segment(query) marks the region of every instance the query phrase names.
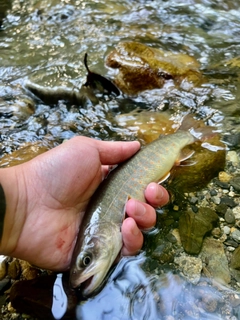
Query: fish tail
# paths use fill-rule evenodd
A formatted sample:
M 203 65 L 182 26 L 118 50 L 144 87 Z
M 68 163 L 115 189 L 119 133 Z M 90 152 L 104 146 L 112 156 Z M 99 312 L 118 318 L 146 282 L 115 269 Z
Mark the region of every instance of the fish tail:
M 85 52 L 84 59 L 84 64 L 88 73 L 92 73 L 91 72 L 89 69 L 87 62 L 87 58 L 88 54 L 86 53 Z
M 219 132 L 215 127 L 206 125 L 203 120 L 196 120 L 192 114 L 187 114 L 182 120 L 181 124 L 178 130 L 189 131 L 195 139 L 197 141 L 204 141 L 209 139 L 219 134 Z

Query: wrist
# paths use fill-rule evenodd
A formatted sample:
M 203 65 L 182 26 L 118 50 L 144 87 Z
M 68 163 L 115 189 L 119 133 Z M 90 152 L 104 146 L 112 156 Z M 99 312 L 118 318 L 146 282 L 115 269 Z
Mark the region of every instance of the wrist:
M 24 191 L 25 189 L 23 184 L 24 180 L 22 177 L 22 172 L 19 168 L 19 166 L 13 167 L 0 169 L 0 182 L 2 186 L 4 192 L 6 204 L 3 226 L 2 236 L 0 244 L 0 253 L 6 255 L 10 255 L 14 252 L 18 242 L 24 222 L 25 218 L 24 197 Z

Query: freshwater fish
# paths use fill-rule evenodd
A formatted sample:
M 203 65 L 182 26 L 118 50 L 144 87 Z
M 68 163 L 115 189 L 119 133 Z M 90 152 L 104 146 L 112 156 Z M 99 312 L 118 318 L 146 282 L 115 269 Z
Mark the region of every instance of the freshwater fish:
M 98 89 L 100 91 L 106 91 L 109 95 L 113 92 L 116 96 L 120 95 L 120 92 L 118 88 L 107 78 L 97 73 L 95 73 L 91 71 L 90 70 L 87 63 L 87 56 L 88 58 L 87 52 L 84 57 L 84 64 L 88 73 L 87 76 L 87 82 L 83 85 L 94 89 Z
M 76 288 L 81 285 L 81 295 L 88 296 L 98 289 L 117 257 L 122 247 L 121 225 L 125 217 L 125 204 L 129 198 L 134 198 L 145 202 L 144 191 L 149 182 L 159 182 L 171 171 L 172 167 L 182 159 L 181 152 L 184 147 L 196 141 L 196 138 L 188 131 L 179 130 L 175 133 L 163 136 L 144 147 L 131 158 L 114 169 L 109 175 L 101 184 L 93 196 L 90 202 L 81 225 L 72 258 L 70 273 L 70 283 L 71 287 Z

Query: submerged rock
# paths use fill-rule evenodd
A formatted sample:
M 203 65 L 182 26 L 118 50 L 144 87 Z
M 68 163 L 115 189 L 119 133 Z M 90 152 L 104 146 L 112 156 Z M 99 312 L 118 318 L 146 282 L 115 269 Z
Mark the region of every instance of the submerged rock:
M 5 154 L 0 160 L 0 167 L 8 167 L 20 164 L 30 160 L 39 155 L 47 151 L 53 147 L 54 146 L 53 142 L 45 140 L 46 141 L 39 141 L 31 143 L 27 143 L 22 146 L 17 150 L 9 154 Z
M 189 210 L 185 212 L 180 216 L 179 223 L 179 231 L 181 239 L 182 244 L 185 251 L 190 254 L 198 254 L 201 250 L 204 236 L 213 229 L 213 225 L 218 221 L 218 216 L 212 209 L 208 208 L 200 207 L 197 214 Z
M 168 51 L 164 51 L 160 49 L 149 47 L 141 43 L 135 42 L 120 42 L 115 49 L 108 56 L 106 60 L 107 66 L 120 70 L 115 79 L 115 83 L 124 93 L 131 94 L 135 94 L 148 89 L 162 88 L 166 80 L 172 80 L 179 85 L 184 79 L 196 85 L 202 82 L 203 78 L 198 69 L 199 65 L 195 59 L 185 54 L 180 53 L 176 54 Z
M 10 278 L 15 280 L 19 278 L 21 273 L 21 269 L 20 264 L 18 259 L 14 259 L 9 263 L 8 268 L 8 274 Z
M 181 274 L 187 281 L 191 283 L 196 284 L 199 282 L 201 276 L 202 266 L 202 261 L 200 258 L 184 255 L 179 256 L 181 257 L 176 257 L 174 258 L 174 262 L 179 265 L 179 268 L 181 272 Z
M 149 111 L 145 110 L 140 112 L 136 109 L 126 114 L 116 115 L 115 120 L 119 126 L 125 127 L 132 131 L 137 136 L 138 140 L 140 140 L 143 145 L 147 144 L 155 140 L 161 135 L 166 134 L 170 134 L 175 132 L 178 125 L 172 120 L 167 112 L 157 112 Z
M 218 173 L 220 171 L 225 167 L 226 157 L 225 145 L 220 141 L 220 135 L 215 135 L 208 138 L 205 143 L 197 142 L 193 145 L 189 146 L 188 149 L 194 151 L 194 153 L 188 161 L 187 159 L 186 165 L 175 166 L 172 172 L 171 178 L 168 185 L 173 194 L 177 196 L 178 192 L 190 192 L 199 190 L 206 186 Z
M 240 247 L 239 245 L 233 253 L 233 255 L 232 255 L 230 264 L 231 268 L 235 269 L 240 270 Z
M 238 192 L 240 191 L 240 176 L 238 175 L 234 177 L 230 180 L 230 185 L 234 187 L 233 188 Z
M 212 238 L 205 238 L 203 244 L 201 255 L 201 258 L 206 264 L 204 268 L 205 274 L 207 276 L 213 277 L 214 279 L 223 284 L 227 284 L 229 283 L 231 279 L 230 272 L 228 266 L 228 261 L 225 254 L 224 250 L 224 246 L 222 242 L 219 241 Z

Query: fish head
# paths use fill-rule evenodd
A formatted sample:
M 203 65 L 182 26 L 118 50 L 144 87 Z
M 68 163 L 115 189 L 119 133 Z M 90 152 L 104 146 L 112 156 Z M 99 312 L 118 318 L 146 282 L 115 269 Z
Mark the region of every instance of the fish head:
M 98 289 L 117 257 L 122 247 L 122 237 L 120 227 L 110 223 L 109 223 L 103 228 L 99 225 L 93 230 L 93 226 L 91 226 L 92 231 L 88 230 L 84 235 L 81 246 L 76 245 L 74 252 L 70 273 L 70 284 L 72 288 L 77 288 L 81 286 L 81 294 L 84 296 L 88 296 Z

